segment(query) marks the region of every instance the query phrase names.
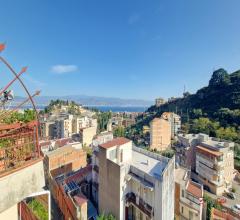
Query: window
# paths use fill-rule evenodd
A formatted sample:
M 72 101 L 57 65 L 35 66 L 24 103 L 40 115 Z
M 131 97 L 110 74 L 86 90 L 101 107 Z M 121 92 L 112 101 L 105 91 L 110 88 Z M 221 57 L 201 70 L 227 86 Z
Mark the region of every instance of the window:
M 182 197 L 184 197 L 184 190 L 182 190 Z
M 143 220 L 143 215 L 141 211 L 140 214 L 140 220 Z
M 116 154 L 117 152 L 115 148 L 113 151 L 112 149 L 109 153 L 109 158 L 112 160 L 116 159 Z
M 183 213 L 184 212 L 184 208 L 182 206 L 181 208 L 181 212 Z
M 123 150 L 121 148 L 120 155 L 120 162 L 124 161 L 123 160 Z
M 189 219 L 193 219 L 193 212 L 189 211 Z

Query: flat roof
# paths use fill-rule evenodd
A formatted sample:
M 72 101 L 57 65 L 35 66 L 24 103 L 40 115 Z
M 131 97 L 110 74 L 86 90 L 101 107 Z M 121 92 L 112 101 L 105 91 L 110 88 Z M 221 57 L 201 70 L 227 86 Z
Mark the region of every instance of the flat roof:
M 177 167 L 179 168 L 175 168 L 174 173 L 175 178 L 175 182 L 181 184 L 181 185 L 186 183 L 187 179 L 187 175 L 189 170 L 186 169 L 182 167 Z
M 48 151 L 44 154 L 48 156 L 48 157 L 53 156 L 54 156 L 64 153 L 64 152 L 69 150 L 72 149 L 74 151 L 79 151 L 83 149 L 81 148 L 77 149 L 76 146 L 75 148 L 73 144 L 75 143 L 70 143 L 68 144 L 67 144 L 62 147 L 57 148 L 53 150 Z
M 120 138 L 116 138 L 112 140 L 107 142 L 100 145 L 99 146 L 106 149 L 109 148 L 116 146 L 122 145 L 127 143 L 132 141 L 128 139 L 123 137 L 118 137 Z
M 149 175 L 158 179 L 162 174 L 163 171 L 167 165 L 166 161 L 156 160 L 158 159 L 153 158 L 142 153 L 136 152 L 138 151 L 133 150 L 132 153 L 132 160 L 130 164 L 145 173 L 149 174 Z
M 209 154 L 215 156 L 216 157 L 221 156 L 224 154 L 222 152 L 211 150 L 205 147 L 199 146 L 196 147 L 198 151 L 205 154 Z

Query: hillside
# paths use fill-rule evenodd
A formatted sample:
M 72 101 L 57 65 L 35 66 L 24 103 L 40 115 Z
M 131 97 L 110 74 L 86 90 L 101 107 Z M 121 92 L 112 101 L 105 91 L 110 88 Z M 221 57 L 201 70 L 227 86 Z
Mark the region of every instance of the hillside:
M 185 114 L 189 113 L 195 109 L 200 109 L 206 114 L 211 117 L 215 113 L 222 108 L 227 108 L 231 110 L 240 109 L 240 70 L 233 73 L 229 75 L 224 69 L 220 69 L 216 71 L 215 70 L 209 82 L 209 85 L 200 89 L 194 94 L 185 94 L 186 96 L 182 98 L 179 98 L 171 102 L 166 103 L 158 108 L 155 106 L 150 107 L 147 111 L 150 112 L 176 111 L 180 114 Z
M 200 89 L 194 94 L 189 94 L 187 91 L 182 98 L 178 98 L 172 101 L 166 103 L 160 107 L 152 106 L 147 110 L 145 115 L 139 117 L 136 124 L 128 131 L 132 138 L 142 136 L 142 127 L 149 124 L 153 117 L 161 116 L 162 112 L 169 111 L 174 112 L 180 115 L 182 119 L 182 131 L 195 133 L 202 132 L 222 139 L 226 139 L 240 143 L 240 70 L 230 74 L 229 75 L 225 69 L 220 69 L 215 71 L 214 71 L 208 85 Z

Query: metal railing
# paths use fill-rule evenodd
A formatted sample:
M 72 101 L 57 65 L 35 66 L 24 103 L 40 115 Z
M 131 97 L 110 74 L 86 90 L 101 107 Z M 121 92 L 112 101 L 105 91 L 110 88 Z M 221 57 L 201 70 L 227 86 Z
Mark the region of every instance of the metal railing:
M 35 159 L 40 158 L 38 140 L 38 125 L 37 121 L 31 121 L 33 122 L 26 123 L 4 124 L 0 124 L 0 175 L 7 171 L 12 170 L 16 168 L 20 168 Z

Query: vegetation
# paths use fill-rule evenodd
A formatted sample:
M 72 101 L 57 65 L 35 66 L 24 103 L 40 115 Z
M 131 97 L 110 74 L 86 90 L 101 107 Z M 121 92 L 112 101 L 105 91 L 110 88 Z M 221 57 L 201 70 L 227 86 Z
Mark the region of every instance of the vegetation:
M 0 148 L 6 148 L 12 146 L 14 142 L 14 140 L 9 138 L 3 138 L 5 139 L 0 139 Z
M 83 150 L 87 153 L 87 157 L 88 159 L 91 158 L 92 154 L 93 151 L 91 147 L 90 147 L 85 144 L 83 146 Z
M 46 107 L 45 107 L 44 111 L 39 112 L 42 114 L 45 113 L 49 113 L 55 110 L 55 109 L 59 109 L 63 106 L 67 106 L 68 108 L 68 113 L 71 114 L 76 115 L 80 115 L 79 104 L 73 101 L 63 100 L 56 99 L 58 100 L 51 100 L 48 106 Z
M 225 69 L 220 69 L 213 72 L 212 76 L 209 82 L 209 85 L 200 89 L 194 94 L 190 94 L 186 95 L 182 98 L 177 98 L 159 107 L 152 106 L 147 110 L 145 115 L 138 117 L 136 125 L 133 126 L 129 132 L 130 136 L 140 137 L 143 125 L 149 125 L 150 121 L 155 117 L 160 117 L 163 112 L 168 111 L 174 112 L 180 115 L 182 120 L 182 132 L 187 133 L 205 133 L 213 137 L 226 140 L 233 141 L 236 143 L 240 144 L 240 70 L 229 75 Z M 235 166 L 240 167 L 240 155 L 239 148 L 235 148 Z
M 216 203 L 218 202 L 207 195 L 204 195 L 204 202 L 208 203 L 207 204 L 207 208 L 206 219 L 209 220 L 211 219 L 211 214 L 212 208 L 219 209 L 217 210 L 222 210 L 222 206 L 218 203 Z
M 153 150 L 148 147 L 145 147 L 145 150 L 149 150 L 150 151 L 161 155 L 168 158 L 172 158 L 175 154 L 175 151 L 172 149 L 167 149 L 163 151 L 158 151 L 155 149 Z
M 116 219 L 112 214 L 104 215 L 106 214 L 102 214 L 96 218 L 98 219 L 96 220 L 116 220 Z
M 125 128 L 122 126 L 118 126 L 118 127 L 114 129 L 114 133 L 113 133 L 115 137 L 124 137 L 125 135 Z
M 28 122 L 32 121 L 36 119 L 36 114 L 34 110 L 31 110 L 27 109 L 29 110 L 24 110 L 24 112 L 22 113 L 18 112 L 14 112 L 9 115 L 8 115 L 2 119 L 2 122 L 8 124 L 16 123 L 21 122 L 27 123 Z
M 38 200 L 34 199 L 32 199 L 28 204 L 28 205 L 33 211 L 33 212 L 39 219 L 44 220 L 48 220 L 48 211 Z
M 112 113 L 110 111 L 106 112 L 97 111 L 96 114 L 98 122 L 98 132 L 106 131 L 107 130 L 107 126 L 112 117 Z

